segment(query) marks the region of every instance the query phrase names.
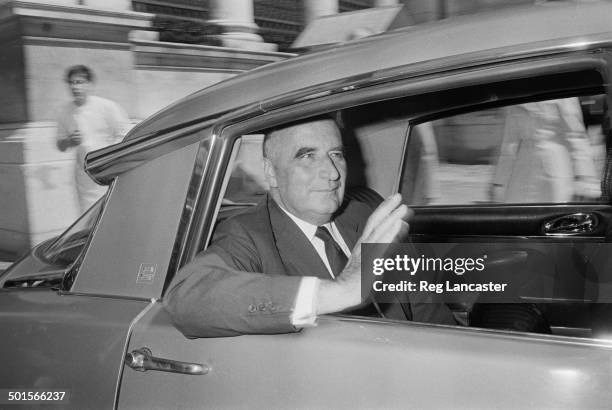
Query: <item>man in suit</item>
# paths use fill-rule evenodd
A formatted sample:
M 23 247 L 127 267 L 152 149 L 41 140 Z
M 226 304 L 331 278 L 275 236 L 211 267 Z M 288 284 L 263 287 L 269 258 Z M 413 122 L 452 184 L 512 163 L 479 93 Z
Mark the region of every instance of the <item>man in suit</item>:
M 389 243 L 407 232 L 410 210 L 402 204 L 400 194 L 391 195 L 375 209 L 360 201 L 344 201 L 346 166 L 340 132 L 333 119 L 324 116 L 297 122 L 269 131 L 264 140 L 264 173 L 270 188 L 265 200 L 254 208 L 219 224 L 210 247 L 179 271 L 170 286 L 165 303 L 177 327 L 188 337 L 208 337 L 258 333 L 289 333 L 314 324 L 318 315 L 342 311 L 361 304 L 361 243 Z M 449 310 L 436 308 L 420 308 L 421 304 L 415 304 L 416 320 L 455 324 Z

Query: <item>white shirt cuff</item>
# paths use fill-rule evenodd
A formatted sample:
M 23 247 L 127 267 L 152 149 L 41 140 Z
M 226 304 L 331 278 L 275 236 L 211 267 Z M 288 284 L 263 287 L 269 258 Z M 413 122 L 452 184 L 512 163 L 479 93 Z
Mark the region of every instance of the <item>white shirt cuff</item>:
M 320 280 L 315 277 L 306 276 L 302 278 L 296 298 L 295 304 L 291 318 L 292 325 L 296 327 L 310 327 L 315 326 L 317 317 L 316 312 L 316 302 L 318 294 Z

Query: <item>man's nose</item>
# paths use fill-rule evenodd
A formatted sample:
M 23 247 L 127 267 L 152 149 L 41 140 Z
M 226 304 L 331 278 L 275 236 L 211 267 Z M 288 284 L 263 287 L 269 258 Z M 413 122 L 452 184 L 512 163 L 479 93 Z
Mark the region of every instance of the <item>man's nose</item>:
M 337 165 L 332 158 L 328 156 L 324 159 L 324 163 L 321 170 L 321 176 L 329 180 L 334 181 L 340 179 L 340 171 Z

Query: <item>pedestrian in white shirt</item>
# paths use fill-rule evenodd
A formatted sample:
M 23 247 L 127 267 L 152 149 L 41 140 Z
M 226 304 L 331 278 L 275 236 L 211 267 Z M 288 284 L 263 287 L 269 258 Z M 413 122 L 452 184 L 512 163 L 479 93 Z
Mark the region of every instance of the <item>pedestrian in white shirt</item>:
M 120 141 L 129 129 L 130 125 L 129 120 L 124 110 L 115 102 L 92 94 L 94 83 L 94 75 L 91 69 L 83 65 L 76 65 L 67 69 L 65 78 L 70 90 L 73 100 L 62 107 L 57 122 L 56 144 L 59 150 L 64 151 L 68 150 L 74 152 L 75 158 L 75 186 L 81 213 L 85 211 L 105 193 L 106 187 L 98 185 L 84 172 L 84 160 L 87 152 L 102 148 Z

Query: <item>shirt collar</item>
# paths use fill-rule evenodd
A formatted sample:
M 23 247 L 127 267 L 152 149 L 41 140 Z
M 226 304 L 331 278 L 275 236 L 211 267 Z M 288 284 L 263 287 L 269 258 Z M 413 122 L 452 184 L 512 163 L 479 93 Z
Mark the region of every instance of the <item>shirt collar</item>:
M 283 212 L 289 216 L 306 236 L 311 242 L 314 239 L 318 226 L 305 221 L 289 212 L 284 207 L 277 203 Z M 333 222 L 329 222 L 321 226 L 327 227 L 331 232 L 331 227 Z

